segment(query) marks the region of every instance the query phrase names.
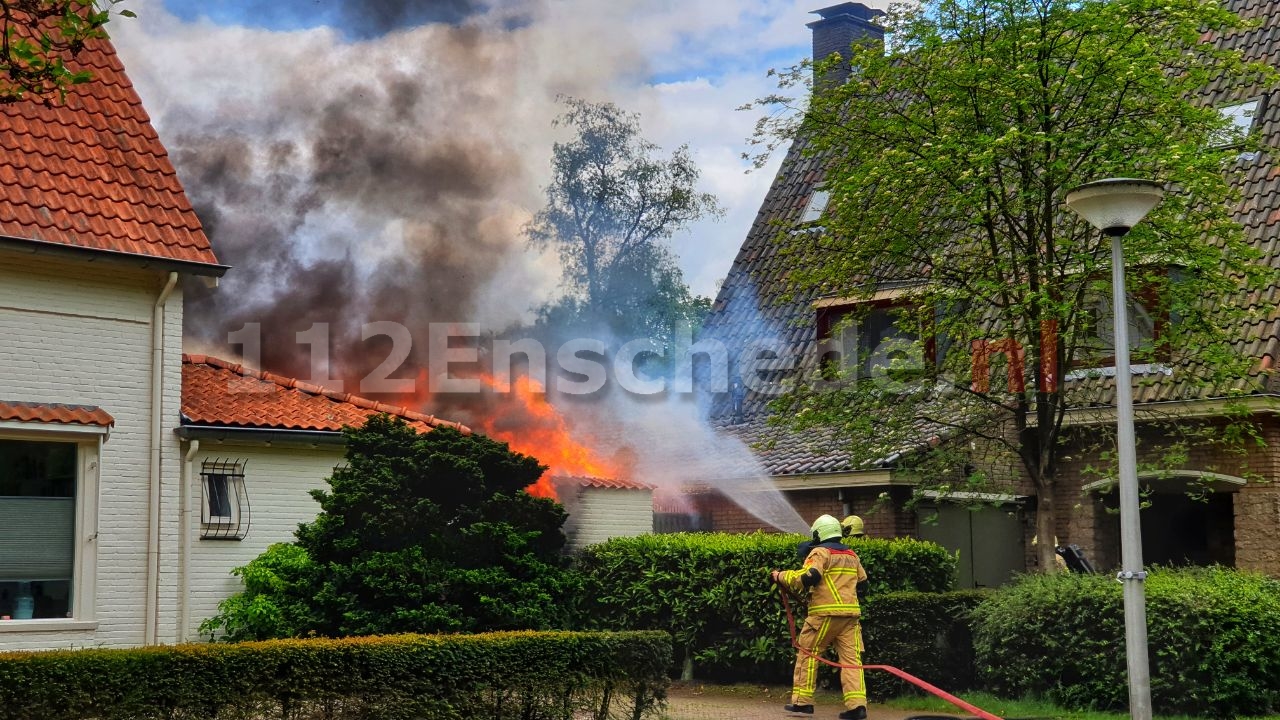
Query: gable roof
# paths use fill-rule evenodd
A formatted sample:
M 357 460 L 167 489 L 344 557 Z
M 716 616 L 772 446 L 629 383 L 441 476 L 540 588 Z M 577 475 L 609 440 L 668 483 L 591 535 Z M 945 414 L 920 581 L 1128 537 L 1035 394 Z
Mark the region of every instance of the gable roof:
M 402 407 L 330 390 L 294 379 L 248 368 L 240 364 L 209 356 L 183 354 L 181 411 L 183 427 L 211 427 L 247 429 L 316 431 L 338 433 L 345 425 L 360 426 L 369 416 L 384 413 L 402 418 L 421 432 L 444 426 L 471 433 L 466 426 Z
M 789 281 L 791 264 L 802 256 L 788 253 L 780 235 L 802 231 L 799 223 L 811 196 L 823 183 L 823 157 L 813 153 L 803 137 L 793 141 L 718 293 L 704 327 L 704 336 L 724 342 L 732 359 L 755 343 L 777 351 L 779 359 L 760 366 L 760 379 L 776 387 L 796 375 L 817 369 L 819 358 L 816 303 L 824 297 L 817 291 L 799 288 Z M 772 475 L 799 475 L 864 469 L 851 465 L 846 447 L 855 439 L 822 432 L 800 433 L 768 423 L 770 396 L 747 391 L 738 414 L 728 393 L 710 398 L 710 419 L 724 433 L 746 441 Z M 1261 261 L 1280 268 L 1280 166 L 1272 155 L 1264 153 L 1239 184 L 1243 198 L 1236 212 L 1249 242 L 1264 253 Z M 1280 379 L 1273 374 L 1280 361 L 1280 316 L 1249 321 L 1240 327 L 1236 349 L 1257 361 L 1253 375 L 1218 391 L 1271 394 L 1280 390 Z M 1263 20 L 1258 27 L 1218 40 L 1223 46 L 1242 52 L 1245 58 L 1280 65 L 1280 33 L 1276 32 L 1280 3 L 1251 0 L 1228 0 L 1228 6 L 1243 17 Z M 1138 403 L 1207 397 L 1205 388 L 1191 380 L 1196 368 L 1187 365 L 1169 378 L 1134 384 L 1134 401 Z M 943 426 L 921 423 L 913 439 L 888 445 L 873 438 L 858 438 L 859 442 L 878 444 L 876 465 L 947 436 Z M 1255 122 L 1266 144 L 1280 149 L 1280 101 L 1273 97 Z M 1114 406 L 1114 380 L 1091 378 L 1080 384 L 1089 391 L 1084 405 Z M 1223 105 L 1255 96 L 1216 82 L 1205 88 L 1204 97 L 1211 105 Z M 1221 300 L 1249 307 L 1280 298 L 1280 284 Z
M 64 103 L 48 107 L 35 100 L 0 105 L 0 226 L 0 237 L 10 241 L 165 260 L 190 265 L 192 272 L 221 275 L 223 271 L 180 183 L 166 152 L 110 41 L 91 40 L 70 67 L 92 71 L 92 81 L 71 87 Z

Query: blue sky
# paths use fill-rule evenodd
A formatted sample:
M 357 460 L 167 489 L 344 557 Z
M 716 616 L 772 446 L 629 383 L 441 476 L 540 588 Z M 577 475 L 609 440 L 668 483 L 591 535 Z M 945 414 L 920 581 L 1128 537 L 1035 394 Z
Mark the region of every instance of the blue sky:
M 475 223 L 487 232 L 507 232 L 515 248 L 520 226 L 537 207 L 546 177 L 558 94 L 611 101 L 641 114 L 645 135 L 668 150 L 687 142 L 703 172 L 703 188 L 717 195 L 727 212 L 724 219 L 700 223 L 671 241 L 693 290 L 713 296 L 755 215 L 777 165 L 751 172 L 740 157 L 758 115 L 735 108 L 776 89 L 766 71 L 795 64 L 809 55 L 809 12 L 826 4 L 818 0 L 685 0 L 544 0 L 534 3 L 517 0 L 371 0 L 364 2 L 322 0 L 128 0 L 140 19 L 120 22 L 113 32 L 128 69 L 171 152 L 192 131 L 241 138 L 260 158 L 265 149 L 315 133 L 316 115 L 347 105 L 359 109 L 368 76 L 394 74 L 430 96 L 432 102 L 416 104 L 412 143 L 435 132 L 442 143 L 499 147 L 495 162 L 510 164 Z M 375 254 L 395 244 L 418 219 L 388 217 L 345 198 L 325 198 L 292 232 L 315 258 Z M 482 321 L 496 322 L 556 290 L 556 259 L 513 255 L 504 278 L 528 295 L 478 309 Z M 380 238 L 377 247 L 341 245 L 336 228 L 355 236 Z

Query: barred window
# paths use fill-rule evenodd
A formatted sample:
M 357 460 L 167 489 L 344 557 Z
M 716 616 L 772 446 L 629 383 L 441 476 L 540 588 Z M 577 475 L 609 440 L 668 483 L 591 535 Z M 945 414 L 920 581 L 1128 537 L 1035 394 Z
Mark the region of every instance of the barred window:
M 220 459 L 203 462 L 201 474 L 202 498 L 202 539 L 221 540 L 243 540 L 247 535 L 250 527 L 251 511 L 245 480 L 245 461 Z

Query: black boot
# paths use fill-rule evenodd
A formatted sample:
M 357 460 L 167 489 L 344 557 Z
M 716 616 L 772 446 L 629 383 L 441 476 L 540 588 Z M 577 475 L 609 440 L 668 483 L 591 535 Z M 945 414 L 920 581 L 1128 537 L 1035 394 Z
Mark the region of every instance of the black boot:
M 810 704 L 804 705 L 798 705 L 788 704 L 783 707 L 786 712 L 793 713 L 807 714 L 812 715 L 814 712 L 814 705 Z
M 867 708 L 864 706 L 844 711 L 838 715 L 839 720 L 866 720 L 867 716 Z

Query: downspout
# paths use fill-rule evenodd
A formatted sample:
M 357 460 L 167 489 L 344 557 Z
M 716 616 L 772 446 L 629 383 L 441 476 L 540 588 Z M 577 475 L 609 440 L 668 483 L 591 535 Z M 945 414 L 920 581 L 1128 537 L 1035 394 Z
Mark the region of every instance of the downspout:
M 144 618 L 144 646 L 156 645 L 159 623 L 159 578 L 161 479 L 161 455 L 163 435 L 163 409 L 164 335 L 165 305 L 178 281 L 178 272 L 171 272 L 153 308 L 151 348 L 152 355 L 151 362 L 150 408 L 151 414 L 151 451 L 149 481 L 150 490 L 147 559 L 147 575 Z
M 187 639 L 187 630 L 190 618 L 190 609 L 188 600 L 190 592 L 190 574 L 192 499 L 191 485 L 193 477 L 193 461 L 200 447 L 200 439 L 191 439 L 183 461 L 180 495 L 181 508 L 180 519 L 180 581 L 178 601 L 179 605 L 179 624 L 175 640 L 180 643 Z

